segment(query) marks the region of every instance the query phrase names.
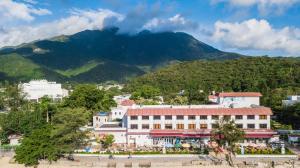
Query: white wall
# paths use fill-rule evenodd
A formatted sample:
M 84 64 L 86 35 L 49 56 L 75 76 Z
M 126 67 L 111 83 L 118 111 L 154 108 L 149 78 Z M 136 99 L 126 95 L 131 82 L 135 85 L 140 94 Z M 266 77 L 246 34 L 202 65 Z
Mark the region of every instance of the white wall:
M 218 103 L 224 105 L 224 107 L 230 107 L 230 105 L 233 105 L 234 108 L 251 107 L 249 106 L 253 105 L 258 105 L 259 107 L 260 103 L 260 97 L 218 97 Z
M 64 97 L 69 95 L 68 94 L 66 90 L 62 89 L 61 84 L 59 84 L 55 82 L 49 82 L 46 80 L 38 80 L 34 81 L 30 81 L 29 83 L 26 83 L 19 85 L 21 90 L 24 95 L 25 93 L 25 98 L 29 100 L 33 100 L 38 101 L 41 97 L 46 96 L 55 100 L 60 100 Z

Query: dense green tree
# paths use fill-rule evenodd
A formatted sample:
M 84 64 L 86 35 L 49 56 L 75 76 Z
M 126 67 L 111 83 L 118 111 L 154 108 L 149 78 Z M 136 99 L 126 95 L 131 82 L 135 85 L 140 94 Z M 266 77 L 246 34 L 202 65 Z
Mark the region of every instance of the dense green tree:
M 300 127 L 300 103 L 298 103 L 291 106 L 283 107 L 282 108 L 280 111 L 280 115 L 279 113 L 278 118 L 279 116 L 278 120 L 282 121 L 284 123 L 291 125 L 295 129 L 299 129 Z
M 5 88 L 5 105 L 13 111 L 16 111 L 23 107 L 24 108 L 28 108 L 30 104 L 24 99 L 25 95 L 23 94 L 18 86 L 19 85 L 10 85 Z
M 53 102 L 54 101 L 50 98 L 46 96 L 45 96 L 41 98 L 39 102 L 38 106 L 45 116 L 46 120 L 46 122 L 47 122 L 51 121 L 52 117 L 57 110 L 57 104 Z
M 236 154 L 235 153 L 236 143 L 244 139 L 245 132 L 241 129 L 237 128 L 234 121 L 226 118 L 223 118 L 216 123 L 216 127 L 212 129 L 212 139 L 217 143 L 219 147 L 223 147 L 227 152 L 226 155 L 226 159 L 228 163 L 230 166 L 234 166 L 232 158 L 232 155 Z
M 79 129 L 85 125 L 87 125 L 89 117 L 84 108 L 78 108 L 74 109 L 68 108 L 63 108 L 58 110 L 58 112 L 54 115 L 52 123 L 53 123 L 52 137 L 56 140 L 55 144 L 61 149 L 61 152 L 66 153 L 73 153 L 75 149 L 79 148 L 80 147 L 86 143 L 87 133 L 87 132 Z
M 60 156 L 60 150 L 61 149 L 56 146 L 55 141 L 51 136 L 51 132 L 52 128 L 50 126 L 46 126 L 38 129 L 35 129 L 28 137 L 24 137 L 21 142 L 21 144 L 18 148 L 17 146 L 15 158 L 17 162 L 25 165 L 26 166 L 33 166 L 37 167 L 37 164 L 38 166 L 40 160 L 46 160 L 46 159 L 50 162 L 58 160 Z
M 185 96 L 176 96 L 175 98 L 171 98 L 170 101 L 169 99 L 167 103 L 169 104 L 176 105 L 184 105 L 188 104 L 188 98 Z
M 65 99 L 64 104 L 65 107 L 76 108 L 84 107 L 88 110 L 97 111 L 109 111 L 111 107 L 116 106 L 116 104 L 114 100 L 113 99 L 112 95 L 108 94 L 104 91 L 103 90 L 99 90 L 95 85 L 77 85 L 74 90 L 69 97 Z
M 137 89 L 132 94 L 131 99 L 135 100 L 144 99 L 156 99 L 160 94 L 160 90 L 158 88 L 148 85 L 143 85 Z
M 28 111 L 24 110 L 25 111 L 12 111 L 6 114 L 2 114 L 0 123 L 1 129 L 0 134 L 2 143 L 7 143 L 8 141 L 8 136 L 12 134 L 26 135 L 30 134 L 33 129 L 39 128 L 45 125 L 46 121 L 44 117 L 43 116 L 43 112 L 39 110 L 38 109 Z

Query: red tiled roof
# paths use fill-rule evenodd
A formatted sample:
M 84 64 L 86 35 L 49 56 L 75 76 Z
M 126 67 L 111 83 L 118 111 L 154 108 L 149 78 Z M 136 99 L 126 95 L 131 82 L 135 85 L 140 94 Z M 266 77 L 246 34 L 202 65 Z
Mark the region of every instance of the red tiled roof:
M 218 97 L 214 95 L 210 95 L 209 94 L 208 99 L 216 99 Z
M 131 106 L 136 103 L 132 100 L 123 100 L 121 103 L 122 106 Z
M 262 95 L 261 93 L 257 92 L 223 92 L 215 94 L 219 97 L 261 97 Z
M 256 108 L 150 108 L 132 109 L 128 109 L 127 114 L 128 116 L 135 115 L 272 115 L 272 112 L 270 108 L 264 107 L 258 107 Z

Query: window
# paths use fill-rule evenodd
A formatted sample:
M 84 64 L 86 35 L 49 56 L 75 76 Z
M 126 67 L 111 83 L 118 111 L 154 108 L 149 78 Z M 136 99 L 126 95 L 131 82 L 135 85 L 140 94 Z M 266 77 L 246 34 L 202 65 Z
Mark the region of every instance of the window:
M 184 118 L 184 116 L 183 115 L 180 115 L 176 116 L 176 119 L 179 120 L 183 120 Z
M 242 129 L 243 128 L 243 124 L 236 124 L 236 127 Z
M 149 124 L 142 124 L 142 129 L 149 129 Z
M 172 124 L 165 124 L 165 129 L 172 129 Z
M 149 116 L 142 116 L 142 120 L 149 120 Z
M 154 120 L 160 120 L 162 118 L 158 115 L 154 115 Z
M 229 115 L 225 115 L 222 117 L 226 120 L 230 120 L 231 118 L 231 116 Z
M 212 115 L 212 119 L 214 120 L 218 120 L 219 118 L 219 116 L 217 115 Z
M 159 124 L 154 124 L 153 128 L 156 129 L 161 129 L 161 125 Z
M 251 120 L 255 119 L 255 116 L 253 115 L 249 115 L 248 114 L 247 119 L 251 119 Z
M 130 128 L 133 129 L 138 129 L 138 125 L 136 124 L 131 124 Z
M 267 128 L 267 124 L 259 124 L 259 127 L 262 129 L 266 129 Z
M 247 128 L 250 129 L 255 129 L 255 124 L 247 124 Z
M 195 120 L 195 116 L 193 115 L 189 115 L 188 118 L 190 120 Z
M 117 115 L 117 112 L 115 112 L 115 115 Z
M 138 116 L 131 116 L 130 119 L 133 120 L 137 120 L 138 118 Z
M 266 120 L 267 119 L 267 115 L 259 115 L 259 119 L 262 120 Z
M 172 116 L 171 115 L 167 115 L 166 117 L 165 115 L 165 120 L 172 120 Z
M 236 115 L 235 118 L 237 120 L 242 120 L 243 118 L 243 116 L 241 115 Z
M 119 112 L 119 115 L 121 115 L 121 112 Z
M 188 124 L 188 129 L 196 129 L 196 125 L 194 124 Z
M 212 128 L 217 128 L 219 126 L 216 124 L 212 124 Z
M 200 124 L 200 129 L 207 129 L 207 124 Z
M 177 129 L 184 129 L 184 124 L 177 124 Z
M 207 116 L 205 115 L 200 115 L 200 120 L 207 120 Z

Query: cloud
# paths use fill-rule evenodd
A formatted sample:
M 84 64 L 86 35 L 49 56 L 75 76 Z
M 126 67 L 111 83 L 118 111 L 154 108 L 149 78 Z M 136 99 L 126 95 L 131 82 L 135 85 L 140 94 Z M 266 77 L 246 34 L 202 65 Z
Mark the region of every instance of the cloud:
M 122 20 L 123 16 L 119 14 L 112 11 L 103 9 L 94 10 L 93 11 L 89 10 L 85 11 L 79 10 L 73 10 L 70 16 L 57 20 L 50 22 L 39 24 L 39 25 L 15 27 L 7 28 L 0 32 L 0 47 L 7 46 L 18 45 L 23 43 L 41 39 L 49 38 L 54 36 L 63 35 L 69 35 L 88 29 L 92 30 L 95 29 L 102 29 L 105 25 L 105 19 L 113 17 L 117 20 Z
M 30 24 L 7 26 L 5 27 L 0 25 L 0 48 L 6 46 L 13 46 L 28 42 L 52 37 L 60 35 L 70 35 L 85 30 L 90 29 L 88 30 L 102 29 L 105 27 L 119 27 L 119 33 L 129 33 L 131 34 L 136 33 L 144 29 L 149 29 L 153 31 L 181 31 L 194 29 L 198 24 L 187 19 L 180 14 L 177 14 L 173 16 L 167 16 L 168 12 L 172 8 L 161 8 L 160 2 L 150 5 L 141 3 L 126 14 L 121 14 L 107 9 L 89 10 L 85 10 L 74 8 L 69 11 L 69 16 L 49 22 L 44 22 L 36 24 Z M 29 8 L 30 10 L 27 16 L 29 18 L 23 18 L 23 20 L 32 20 L 33 18 L 32 14 L 39 15 L 47 14 L 47 10 L 35 8 Z M 6 2 L 14 3 L 11 0 Z M 23 8 L 25 4 L 21 4 Z
M 38 2 L 34 0 L 22 0 L 25 2 L 31 4 L 37 4 Z
M 176 31 L 192 29 L 196 29 L 198 26 L 199 25 L 195 22 L 190 21 L 183 17 L 179 14 L 177 14 L 172 17 L 165 19 L 154 18 L 147 22 L 143 27 L 143 29 L 148 29 L 154 31 Z
M 300 29 L 291 27 L 284 27 L 280 29 L 276 29 L 271 26 L 267 20 L 261 20 L 251 19 L 238 23 L 239 22 L 234 23 L 218 21 L 215 24 L 215 30 L 212 37 L 213 41 L 221 43 L 224 47 L 229 48 L 234 48 L 244 50 L 250 50 L 275 51 L 273 50 L 282 51 L 288 54 L 300 54 Z
M 277 15 L 284 13 L 285 10 L 293 6 L 294 4 L 299 3 L 300 3 L 300 0 L 211 0 L 212 5 L 213 4 L 222 3 L 228 3 L 230 6 L 235 7 L 257 7 L 257 8 L 262 15 L 275 14 L 279 14 Z
M 51 11 L 47 10 L 49 9 L 35 8 L 29 4 L 27 4 L 19 2 L 15 2 L 11 0 L 1 0 L 0 3 L 0 19 L 1 17 L 0 23 L 2 23 L 2 24 L 6 22 L 20 20 L 27 21 L 31 21 L 35 19 L 34 15 L 46 15 L 51 14 Z

